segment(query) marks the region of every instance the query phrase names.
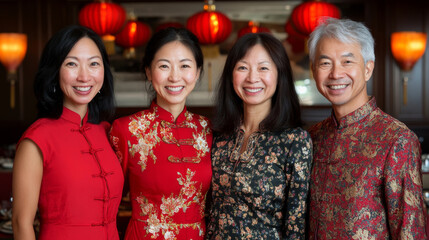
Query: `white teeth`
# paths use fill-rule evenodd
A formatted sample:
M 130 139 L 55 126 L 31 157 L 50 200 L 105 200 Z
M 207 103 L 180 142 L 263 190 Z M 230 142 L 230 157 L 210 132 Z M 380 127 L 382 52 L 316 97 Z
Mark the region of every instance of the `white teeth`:
M 182 86 L 178 87 L 165 87 L 170 91 L 176 92 L 181 90 L 185 87 Z
M 332 90 L 342 89 L 347 87 L 347 85 L 330 85 L 329 88 L 334 89 Z
M 257 92 L 262 90 L 262 88 L 245 88 L 246 91 L 253 93 Z
M 81 91 L 89 91 L 91 88 L 91 86 L 87 86 L 89 87 L 75 87 L 76 90 Z

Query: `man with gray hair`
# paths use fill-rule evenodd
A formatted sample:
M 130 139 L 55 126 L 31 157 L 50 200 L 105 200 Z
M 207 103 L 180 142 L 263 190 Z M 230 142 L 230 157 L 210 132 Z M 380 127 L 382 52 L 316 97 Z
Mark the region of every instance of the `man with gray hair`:
M 375 61 L 374 48 L 374 40 L 369 31 L 363 24 L 349 20 L 328 19 L 311 34 L 308 44 L 312 72 L 319 92 L 331 102 L 333 110 L 331 116 L 309 129 L 314 145 L 313 167 L 311 176 L 309 213 L 310 217 L 310 239 L 425 239 L 426 213 L 422 192 L 421 167 L 421 147 L 416 135 L 401 122 L 385 113 L 377 107 L 375 98 L 368 95 L 366 83 L 372 76 Z

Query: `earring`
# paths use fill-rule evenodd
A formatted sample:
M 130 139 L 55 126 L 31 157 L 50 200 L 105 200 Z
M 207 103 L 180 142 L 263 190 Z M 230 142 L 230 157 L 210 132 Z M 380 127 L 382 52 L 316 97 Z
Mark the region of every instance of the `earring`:
M 56 93 L 56 87 L 54 85 L 53 92 Z
M 102 92 L 98 91 L 99 94 L 102 94 L 100 93 Z

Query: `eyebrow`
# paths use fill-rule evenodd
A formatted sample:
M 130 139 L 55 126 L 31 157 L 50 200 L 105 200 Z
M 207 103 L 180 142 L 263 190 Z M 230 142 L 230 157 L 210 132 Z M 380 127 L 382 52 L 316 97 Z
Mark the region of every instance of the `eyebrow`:
M 355 58 L 355 55 L 352 53 L 346 53 L 340 56 L 343 57 L 350 57 Z M 329 59 L 331 58 L 326 55 L 320 55 L 319 58 L 319 60 L 325 59 Z
M 187 58 L 183 59 L 182 59 L 178 62 L 185 62 L 190 61 L 191 62 L 194 60 Z M 170 60 L 166 59 L 159 59 L 155 62 L 159 62 L 164 61 L 170 63 Z
M 267 60 L 262 60 L 264 61 L 258 62 L 258 66 L 260 64 L 271 64 L 271 61 Z M 238 62 L 243 62 L 241 63 L 249 64 L 249 63 L 243 60 L 239 60 Z
M 97 55 L 87 58 L 90 60 L 97 58 L 98 59 L 102 59 L 102 57 Z M 78 60 L 78 57 L 74 56 L 67 56 L 65 59 L 71 58 L 72 59 Z
M 343 57 L 350 57 L 355 58 L 355 55 L 352 53 L 346 53 L 340 56 Z

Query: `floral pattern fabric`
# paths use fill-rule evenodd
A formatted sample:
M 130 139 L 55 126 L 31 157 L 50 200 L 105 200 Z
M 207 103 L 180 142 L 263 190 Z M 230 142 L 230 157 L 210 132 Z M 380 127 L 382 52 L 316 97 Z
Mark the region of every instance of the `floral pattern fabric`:
M 421 167 L 421 154 L 420 145 L 415 134 L 402 123 L 381 111 L 376 105 L 375 98 L 371 98 L 369 102 L 355 111 L 337 121 L 334 115 L 309 129 L 314 145 L 314 162 L 311 179 L 310 219 L 310 239 L 344 239 L 363 240 L 394 239 L 426 239 L 425 230 L 425 209 L 422 192 Z
M 129 176 L 130 188 L 130 196 L 132 207 L 132 218 L 127 229 L 125 239 L 203 239 L 205 234 L 205 223 L 204 219 L 206 196 L 210 183 L 211 175 L 210 152 L 212 140 L 212 135 L 207 118 L 188 112 L 185 108 L 175 121 L 171 114 L 152 102 L 150 109 L 139 112 L 132 115 L 115 120 L 110 133 L 111 142 L 121 162 L 125 173 Z
M 213 170 L 212 187 L 212 202 L 206 239 L 224 240 L 231 239 L 305 239 L 305 222 L 307 194 L 309 185 L 312 156 L 312 144 L 309 134 L 300 128 L 296 128 L 278 132 L 257 132 L 250 135 L 244 152 L 240 153 L 244 138 L 244 130 L 238 130 L 233 134 L 228 136 L 222 135 L 215 138 L 212 150 L 212 166 Z

